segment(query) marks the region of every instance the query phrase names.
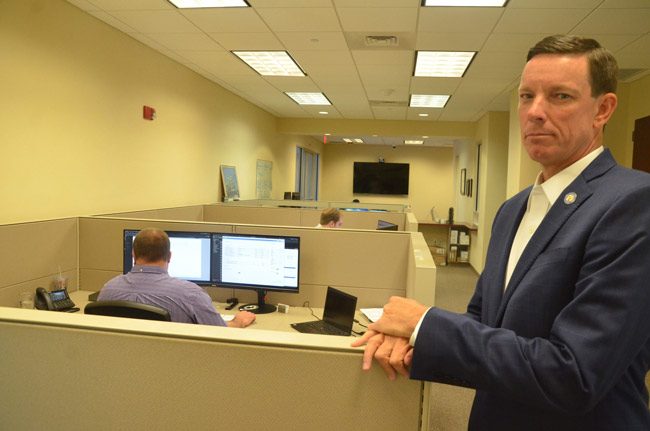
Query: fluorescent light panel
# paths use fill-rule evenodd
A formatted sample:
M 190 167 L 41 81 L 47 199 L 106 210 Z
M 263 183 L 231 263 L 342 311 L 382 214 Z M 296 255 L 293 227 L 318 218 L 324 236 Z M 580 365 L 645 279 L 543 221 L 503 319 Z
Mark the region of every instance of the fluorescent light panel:
M 250 7 L 245 0 L 169 0 L 173 5 L 180 9 L 191 8 L 216 8 L 239 7 Z
M 303 72 L 286 51 L 233 51 L 233 53 L 261 75 L 266 76 L 306 76 Z
M 446 104 L 450 96 L 448 95 L 423 95 L 413 94 L 411 96 L 409 105 L 410 107 L 427 108 L 443 108 Z
M 286 92 L 287 95 L 300 105 L 331 105 L 330 101 L 326 97 L 323 93 L 315 92 Z
M 419 77 L 462 77 L 473 58 L 476 52 L 462 52 L 440 51 L 417 51 L 416 56 L 416 64 L 414 76 Z
M 508 0 L 423 0 L 422 5 L 425 6 L 442 6 L 453 7 L 457 6 L 468 7 L 503 7 Z
M 404 143 L 406 145 L 421 145 L 425 142 L 422 140 L 405 140 Z

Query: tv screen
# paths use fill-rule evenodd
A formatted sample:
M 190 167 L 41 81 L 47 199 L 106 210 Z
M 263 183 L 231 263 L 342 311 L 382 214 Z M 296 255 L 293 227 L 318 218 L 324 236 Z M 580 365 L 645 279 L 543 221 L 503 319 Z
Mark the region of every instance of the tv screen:
M 353 181 L 353 193 L 358 194 L 377 194 L 400 195 L 407 195 L 409 187 L 409 164 L 405 163 L 398 163 L 354 162 Z

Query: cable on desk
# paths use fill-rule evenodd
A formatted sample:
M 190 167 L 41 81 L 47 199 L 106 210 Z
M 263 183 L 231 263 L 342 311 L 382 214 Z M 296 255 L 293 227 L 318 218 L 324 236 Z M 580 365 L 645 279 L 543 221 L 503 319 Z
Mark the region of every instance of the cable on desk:
M 315 315 L 311 307 L 310 306 L 309 301 L 305 301 L 302 306 L 305 307 L 309 308 L 310 312 L 312 316 L 319 320 L 323 320 L 321 318 Z
M 354 318 L 354 322 L 361 326 L 362 326 L 362 327 L 367 329 L 368 327 L 360 322 L 359 320 L 355 319 Z

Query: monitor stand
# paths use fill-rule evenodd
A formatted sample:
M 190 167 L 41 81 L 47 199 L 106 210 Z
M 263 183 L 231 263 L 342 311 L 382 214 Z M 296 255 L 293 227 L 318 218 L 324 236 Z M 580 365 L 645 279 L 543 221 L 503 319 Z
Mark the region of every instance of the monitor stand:
M 257 304 L 247 304 L 239 307 L 239 311 L 247 311 L 251 312 L 255 314 L 266 314 L 274 312 L 278 309 L 276 306 L 270 304 L 266 304 L 265 300 L 266 296 L 266 291 L 259 289 L 257 292 L 258 299 Z

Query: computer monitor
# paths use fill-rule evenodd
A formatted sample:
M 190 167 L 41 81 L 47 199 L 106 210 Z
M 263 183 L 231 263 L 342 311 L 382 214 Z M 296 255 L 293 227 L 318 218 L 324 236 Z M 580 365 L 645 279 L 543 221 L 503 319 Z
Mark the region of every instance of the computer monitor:
M 214 261 L 212 278 L 218 286 L 225 287 L 252 289 L 257 291 L 258 299 L 257 304 L 249 304 L 242 306 L 239 310 L 246 310 L 258 314 L 270 313 L 276 310 L 275 306 L 265 303 L 266 291 L 277 291 L 298 293 L 299 287 L 300 238 L 295 236 L 281 236 L 214 233 L 213 238 Z
M 167 231 L 170 241 L 170 248 L 172 256 L 169 266 L 168 272 L 171 276 L 193 282 L 200 285 L 212 285 L 211 277 L 212 259 L 211 247 L 212 241 L 212 234 L 203 232 L 185 232 Z M 132 255 L 133 241 L 139 230 L 124 230 L 124 247 L 123 270 L 125 274 L 130 271 L 134 263 Z
M 395 224 L 387 221 L 381 220 L 379 219 L 377 222 L 377 230 L 386 230 L 397 231 L 399 226 Z
M 265 302 L 266 291 L 277 291 L 299 293 L 300 236 L 288 236 L 220 233 L 168 231 L 172 256 L 168 271 L 171 276 L 191 281 L 199 285 L 251 289 L 256 291 L 258 299 L 257 304 L 248 304 L 239 308 L 258 314 L 274 312 L 276 307 Z M 124 230 L 123 272 L 127 273 L 132 269 L 134 261 L 132 257 L 133 241 L 139 230 Z

